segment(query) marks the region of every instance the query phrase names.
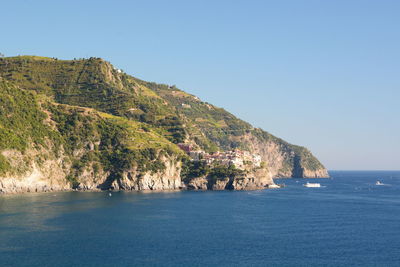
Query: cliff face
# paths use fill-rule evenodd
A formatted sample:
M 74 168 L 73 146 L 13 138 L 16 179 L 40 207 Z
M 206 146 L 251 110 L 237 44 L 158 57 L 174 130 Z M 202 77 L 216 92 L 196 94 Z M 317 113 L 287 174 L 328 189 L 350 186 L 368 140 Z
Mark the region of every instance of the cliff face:
M 234 141 L 240 139 L 243 144 L 253 153 L 261 155 L 263 161 L 265 162 L 270 175 L 275 178 L 287 178 L 291 177 L 296 178 L 325 178 L 330 176 L 325 168 L 306 148 L 297 146 L 291 145 L 284 141 L 266 133 L 259 129 L 254 130 L 256 131 L 237 137 L 233 137 Z
M 181 167 L 181 163 L 174 158 L 163 158 L 162 161 L 165 165 L 165 169 L 161 171 L 155 173 L 149 172 L 141 173 L 134 169 L 124 171 L 121 178 L 114 180 L 111 185 L 111 188 L 117 190 L 175 190 L 182 189 L 183 185 L 180 176 Z
M 0 130 L 0 192 L 5 193 L 58 191 L 67 190 L 102 190 L 113 189 L 136 190 L 172 190 L 181 188 L 180 170 L 182 158 L 184 154 L 180 149 L 156 132 L 140 123 L 96 111 L 92 109 L 56 104 L 49 100 L 0 80 L 1 97 L 0 118 L 1 125 Z
M 254 190 L 267 188 L 269 186 L 274 184 L 272 177 L 269 171 L 264 168 L 242 174 L 214 177 L 216 176 L 208 176 L 196 177 L 189 179 L 185 181 L 187 189 L 192 190 Z
M 39 57 L 24 56 L 11 58 L 0 58 L 0 192 L 38 192 L 56 190 L 174 190 L 179 188 L 221 190 L 239 190 L 264 188 L 273 184 L 273 177 L 329 177 L 326 169 L 306 148 L 293 145 L 243 121 L 221 108 L 216 107 L 172 86 L 142 81 L 117 70 L 109 63 L 101 59 L 61 60 Z M 228 169 L 216 171 L 214 166 L 209 167 L 206 173 L 196 175 L 196 170 L 188 177 L 188 156 L 178 148 L 177 143 L 189 144 L 197 150 L 203 150 L 209 153 L 237 149 L 261 156 L 263 167 L 243 172 Z M 186 170 L 182 176 L 181 169 Z
M 246 122 L 242 121 L 223 109 L 202 101 L 198 98 L 174 87 L 141 81 L 138 82 L 152 89 L 177 109 L 178 113 L 182 115 L 186 126 L 185 129 L 187 133 L 186 137 L 187 141 L 209 152 L 216 151 L 225 151 L 235 149 L 240 149 L 261 155 L 262 159 L 266 165 L 269 173 L 273 177 L 317 178 L 322 178 L 329 177 L 327 170 L 306 148 L 290 144 L 280 138 L 276 137 L 261 129 L 255 128 Z
M 73 180 L 67 178 L 71 173 L 71 166 L 65 164 L 62 157 L 55 159 L 49 159 L 38 164 L 35 159 L 37 151 L 30 150 L 29 155 L 23 155 L 19 152 L 15 151 L 7 151 L 3 152 L 13 167 L 22 167 L 24 171 L 17 174 L 4 174 L 0 176 L 0 193 L 14 193 L 37 192 L 62 191 L 66 191 L 74 189 L 79 190 L 106 190 L 110 189 L 115 190 L 175 190 L 182 189 L 183 185 L 180 176 L 181 166 L 181 162 L 174 157 L 164 157 L 159 161 L 165 164 L 165 169 L 159 170 L 155 172 L 151 171 L 140 171 L 137 167 L 130 169 L 123 170 L 121 175 L 112 174 L 101 170 L 94 170 L 93 165 L 88 163 L 83 172 L 75 176 Z M 31 161 L 27 162 L 32 155 Z M 24 162 L 19 162 L 24 159 Z
M 0 193 L 10 193 L 33 192 L 62 191 L 71 189 L 71 185 L 67 180 L 65 171 L 60 166 L 62 162 L 55 160 L 49 160 L 44 162 L 39 168 L 35 162 L 24 163 L 24 172 L 17 174 L 6 173 L 0 176 Z M 14 162 L 15 157 L 20 157 L 21 155 L 17 152 L 11 151 L 7 151 L 2 154 L 7 155 L 10 162 Z M 20 164 L 15 162 L 16 166 Z

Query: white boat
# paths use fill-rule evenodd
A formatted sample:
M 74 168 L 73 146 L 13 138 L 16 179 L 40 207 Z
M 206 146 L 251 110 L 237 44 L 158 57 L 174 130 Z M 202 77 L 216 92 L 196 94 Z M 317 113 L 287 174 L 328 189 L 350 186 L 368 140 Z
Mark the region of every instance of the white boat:
M 320 187 L 322 186 L 318 183 L 311 183 L 307 182 L 307 183 L 303 185 L 306 187 L 312 187 L 315 188 Z
M 376 183 L 377 186 L 384 185 L 383 183 L 382 183 L 378 180 Z
M 280 186 L 276 184 L 271 184 L 267 186 L 269 187 L 267 188 L 273 189 L 280 188 Z

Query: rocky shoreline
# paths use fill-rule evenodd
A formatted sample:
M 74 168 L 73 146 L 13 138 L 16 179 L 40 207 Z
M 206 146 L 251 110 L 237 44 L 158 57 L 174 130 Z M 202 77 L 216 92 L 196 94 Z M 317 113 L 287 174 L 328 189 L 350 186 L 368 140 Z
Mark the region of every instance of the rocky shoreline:
M 77 187 L 73 188 L 71 184 L 66 179 L 43 176 L 42 172 L 36 168 L 28 175 L 24 177 L 9 177 L 0 179 L 0 194 L 42 192 L 71 191 L 146 191 L 151 192 L 186 190 L 257 190 L 271 188 L 277 188 L 270 174 L 262 169 L 250 173 L 229 177 L 195 177 L 189 180 L 182 181 L 180 175 L 180 169 L 172 165 L 163 172 L 153 174 L 147 173 L 143 174 L 139 174 L 134 170 L 127 171 L 118 179 L 114 179 L 109 184 L 107 175 L 95 182 L 89 179 L 83 180 Z
M 316 178 L 329 176 L 324 166 L 304 147 L 293 145 L 265 131 L 237 118 L 223 109 L 210 104 L 173 86 L 146 82 L 118 71 L 108 62 L 99 58 L 64 60 L 31 56 L 0 58 L 0 97 L 2 101 L 0 119 L 0 193 L 62 191 L 69 190 L 131 190 L 135 191 L 178 190 L 245 190 L 262 189 L 274 185 L 272 177 L 293 177 Z
M 216 191 L 223 190 L 259 190 L 280 187 L 274 183 L 273 178 L 277 176 L 266 168 L 260 168 L 234 175 L 228 176 L 206 176 L 186 178 L 181 178 L 181 162 L 175 160 L 170 158 L 162 158 L 166 168 L 157 172 L 142 172 L 134 168 L 124 170 L 117 178 L 106 171 L 98 171 L 95 176 L 93 171 L 85 171 L 76 180 L 72 181 L 68 180 L 68 169 L 64 169 L 60 166 L 59 161 L 49 160 L 39 166 L 32 162 L 28 171 L 20 175 L 9 175 L 0 177 L 0 194 L 28 193 L 39 192 L 76 191 L 130 191 L 159 192 L 187 190 L 212 190 Z M 323 172 L 309 173 L 307 178 L 321 178 L 328 173 Z
M 223 179 L 213 185 L 209 188 L 206 182 L 200 186 L 195 186 L 191 184 L 180 187 L 176 189 L 145 189 L 141 190 L 129 189 L 118 189 L 82 188 L 75 189 L 69 188 L 65 188 L 42 186 L 33 186 L 29 187 L 23 186 L 17 186 L 5 189 L 6 188 L 0 188 L 0 195 L 38 193 L 65 192 L 116 192 L 120 191 L 133 192 L 154 193 L 161 192 L 168 192 L 191 191 L 249 191 L 256 190 L 273 189 L 280 188 L 280 185 L 272 184 L 261 186 L 240 187 L 240 186 L 227 189 L 226 186 L 229 180 L 227 179 Z

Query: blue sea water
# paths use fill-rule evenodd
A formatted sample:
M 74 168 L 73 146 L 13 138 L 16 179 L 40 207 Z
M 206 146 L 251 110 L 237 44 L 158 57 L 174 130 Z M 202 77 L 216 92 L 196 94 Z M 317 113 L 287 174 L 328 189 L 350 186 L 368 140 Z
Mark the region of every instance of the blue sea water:
M 286 183 L 286 188 L 274 190 L 246 191 L 145 193 L 131 192 L 113 192 L 111 197 L 107 192 L 75 192 L 10 195 L 0 195 L 0 266 L 400 266 L 400 172 L 331 171 L 332 179 L 312 179 L 322 184 L 322 188 L 307 188 L 302 186 L 308 179 L 278 179 L 277 183 Z M 385 186 L 375 186 L 376 179 L 384 182 Z

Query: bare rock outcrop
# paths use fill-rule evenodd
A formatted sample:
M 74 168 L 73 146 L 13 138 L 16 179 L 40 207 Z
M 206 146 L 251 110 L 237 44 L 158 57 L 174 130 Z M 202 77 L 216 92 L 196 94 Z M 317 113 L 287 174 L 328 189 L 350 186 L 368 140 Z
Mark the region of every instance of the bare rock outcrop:
M 264 161 L 273 178 L 328 178 L 329 174 L 325 167 L 305 148 L 296 146 L 289 146 L 287 143 L 280 139 L 272 138 L 268 140 L 264 140 L 252 133 L 249 133 L 242 136 L 233 137 L 234 140 L 239 140 L 246 145 L 251 152 L 258 154 L 262 157 L 262 161 Z M 313 166 L 309 166 L 311 162 L 315 163 Z M 295 147 L 297 151 L 293 150 L 293 147 Z
M 181 165 L 181 161 L 172 160 L 165 157 L 161 159 L 165 166 L 164 170 L 153 173 L 149 171 L 143 173 L 139 171 L 135 168 L 130 170 L 127 170 L 123 172 L 120 178 L 116 178 L 111 184 L 110 188 L 117 190 L 176 190 L 182 188 L 182 182 L 180 177 Z
M 208 181 L 206 177 L 197 177 L 192 179 L 186 184 L 186 188 L 190 190 L 207 190 L 208 188 Z
M 101 167 L 94 170 L 94 164 L 88 164 L 80 174 L 72 180 L 69 177 L 71 164 L 66 161 L 61 154 L 60 158 L 50 158 L 39 163 L 41 164 L 36 163 L 38 154 L 44 152 L 31 149 L 24 155 L 17 151 L 5 151 L 1 154 L 6 156 L 13 167 L 23 170 L 19 173 L 11 174 L 7 174 L 0 178 L 0 193 L 14 193 L 37 192 L 80 190 L 127 190 L 176 190 L 182 188 L 182 183 L 180 175 L 181 167 L 181 162 L 174 158 L 164 157 L 160 159 L 164 164 L 165 168 L 156 172 L 146 171 L 139 171 L 135 168 L 123 171 L 121 175 L 117 175 L 104 171 Z
M 243 174 L 237 175 L 230 177 L 197 177 L 193 178 L 186 182 L 186 188 L 190 190 L 252 190 L 256 190 L 261 189 L 268 188 L 269 185 L 275 185 L 273 181 L 272 176 L 270 172 L 263 168 L 250 172 Z

